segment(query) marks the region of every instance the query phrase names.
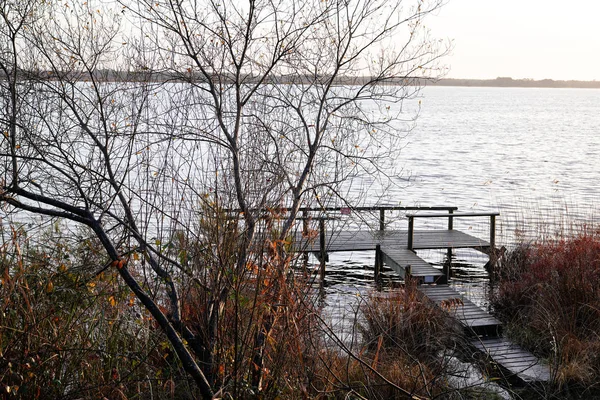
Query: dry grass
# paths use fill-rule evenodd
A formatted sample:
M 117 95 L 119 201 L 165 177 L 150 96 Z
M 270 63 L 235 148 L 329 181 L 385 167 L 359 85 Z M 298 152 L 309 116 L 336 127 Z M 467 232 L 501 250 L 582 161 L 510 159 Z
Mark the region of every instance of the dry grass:
M 450 389 L 446 377 L 454 372 L 448 361 L 448 357 L 452 351 L 462 346 L 462 331 L 456 326 L 454 321 L 417 291 L 415 282 L 409 282 L 403 287 L 387 293 L 371 293 L 360 307 L 360 329 L 364 344 L 359 360 L 337 352 L 326 352 L 320 355 L 320 362 L 316 373 L 318 384 L 315 388 L 317 392 L 325 393 L 335 398 L 345 398 L 349 393 L 371 399 L 397 399 L 405 398 L 409 395 L 418 398 L 429 398 L 448 393 Z

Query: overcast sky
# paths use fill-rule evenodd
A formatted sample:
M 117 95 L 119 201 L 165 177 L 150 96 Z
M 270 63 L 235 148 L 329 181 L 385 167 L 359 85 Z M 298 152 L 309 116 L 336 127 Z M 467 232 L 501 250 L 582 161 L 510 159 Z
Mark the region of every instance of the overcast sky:
M 449 0 L 448 4 L 426 23 L 434 36 L 453 39 L 454 43 L 453 52 L 446 60 L 450 70 L 448 78 L 490 78 L 503 77 L 566 80 L 600 80 L 600 0 Z

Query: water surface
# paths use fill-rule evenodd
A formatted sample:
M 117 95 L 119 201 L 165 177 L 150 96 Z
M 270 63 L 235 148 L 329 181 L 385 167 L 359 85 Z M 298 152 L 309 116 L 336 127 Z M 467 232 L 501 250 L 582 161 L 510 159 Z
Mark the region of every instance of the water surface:
M 497 234 L 499 244 L 509 246 L 520 240 L 567 230 L 585 223 L 598 224 L 598 202 L 600 170 L 596 165 L 600 148 L 600 90 L 593 89 L 430 87 L 425 87 L 419 98 L 405 105 L 415 110 L 420 99 L 420 114 L 415 127 L 407 137 L 399 162 L 406 173 L 396 186 L 385 192 L 382 202 L 389 205 L 456 206 L 463 211 L 499 211 Z M 345 302 L 373 289 L 374 252 L 331 254 L 327 277 L 327 302 L 341 314 L 351 312 L 353 306 Z M 453 284 L 479 304 L 484 304 L 486 274 L 483 267 L 488 257 L 471 250 L 458 250 L 456 254 Z M 454 226 L 484 239 L 488 237 L 487 219 L 456 221 Z M 439 266 L 444 260 L 444 252 L 431 251 L 418 254 Z M 394 274 L 390 272 L 385 275 L 387 280 L 396 281 Z

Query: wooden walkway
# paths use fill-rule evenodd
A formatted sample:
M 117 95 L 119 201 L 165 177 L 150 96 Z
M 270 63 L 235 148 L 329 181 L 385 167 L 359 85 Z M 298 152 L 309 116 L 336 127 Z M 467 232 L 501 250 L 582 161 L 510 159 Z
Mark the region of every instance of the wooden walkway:
M 433 283 L 444 273 L 439 269 L 435 268 L 429 263 L 418 256 L 412 251 L 405 248 L 394 247 L 388 246 L 382 246 L 380 250 L 383 258 L 383 262 L 403 278 L 410 276 L 417 278 L 425 283 Z
M 516 378 L 524 383 L 541 382 L 546 382 L 551 379 L 549 367 L 528 351 L 502 337 L 502 326 L 500 321 L 473 303 L 463 295 L 446 285 L 421 285 L 418 289 L 428 298 L 460 322 L 463 326 L 468 335 L 475 336 L 471 341 L 471 345 L 485 356 L 487 361 L 494 363 L 500 367 L 502 378 Z
M 425 214 L 409 216 L 409 229 L 404 231 L 383 229 L 383 222 L 379 231 L 336 231 L 328 235 L 324 232 L 324 220 L 320 222 L 320 235 L 310 240 L 299 235 L 296 238 L 296 251 L 314 253 L 321 259 L 321 278 L 325 279 L 325 265 L 328 253 L 340 251 L 376 251 L 375 275 L 377 279 L 379 269 L 384 263 L 403 278 L 410 277 L 417 278 L 420 292 L 459 321 L 472 338 L 471 346 L 502 369 L 504 377 L 516 378 L 522 382 L 538 382 L 550 380 L 549 366 L 543 364 L 533 355 L 502 337 L 502 324 L 493 316 L 447 285 L 447 271 L 436 268 L 417 255 L 416 251 L 426 249 L 447 249 L 449 253 L 454 249 L 463 248 L 473 248 L 490 256 L 490 263 L 494 262 L 501 251 L 495 247 L 495 213 L 470 213 L 464 214 L 447 213 L 443 214 Z M 486 241 L 453 228 L 453 219 L 461 217 L 483 217 L 490 217 L 490 240 Z M 414 220 L 416 218 L 448 218 L 448 229 L 432 230 L 414 230 Z

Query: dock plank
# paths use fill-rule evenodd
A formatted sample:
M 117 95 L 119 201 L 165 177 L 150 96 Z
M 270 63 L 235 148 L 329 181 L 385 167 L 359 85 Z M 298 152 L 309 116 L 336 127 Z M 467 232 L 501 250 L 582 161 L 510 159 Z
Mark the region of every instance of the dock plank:
M 434 249 L 457 248 L 489 247 L 490 243 L 486 241 L 458 230 L 432 230 L 428 231 L 415 231 L 413 237 L 413 249 Z

